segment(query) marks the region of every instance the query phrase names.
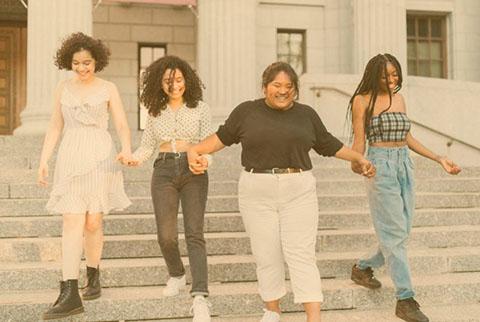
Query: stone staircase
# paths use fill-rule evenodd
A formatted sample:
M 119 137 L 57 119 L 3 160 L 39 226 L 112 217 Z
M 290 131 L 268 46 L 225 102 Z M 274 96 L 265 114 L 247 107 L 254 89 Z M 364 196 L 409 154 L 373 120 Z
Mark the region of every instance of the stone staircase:
M 409 255 L 417 298 L 433 321 L 480 321 L 480 167 L 468 167 L 457 177 L 447 176 L 436 164 L 415 157 L 417 187 L 416 214 L 409 246 Z M 56 299 L 60 274 L 61 217 L 47 214 L 44 208 L 49 192 L 35 185 L 36 170 L 42 138 L 0 137 L 0 231 L 0 321 L 38 321 L 44 309 Z M 161 290 L 167 278 L 167 271 L 156 240 L 156 231 L 149 194 L 150 163 L 139 168 L 124 170 L 127 193 L 134 203 L 127 211 L 108 215 L 105 219 L 105 242 L 102 266 L 103 295 L 99 300 L 84 302 L 86 313 L 68 321 L 189 321 L 191 300 L 187 293 L 172 298 L 161 297 Z M 347 163 L 331 158 L 327 159 L 312 155 L 316 174 L 320 210 L 317 244 L 317 262 L 321 273 L 325 298 L 323 322 L 362 321 L 400 321 L 393 316 L 395 302 L 393 286 L 384 269 L 377 271 L 384 287 L 374 292 L 355 285 L 349 279 L 350 269 L 356 258 L 376 244 L 364 191 L 363 179 L 351 173 Z M 255 265 L 250 253 L 249 244 L 238 210 L 236 190 L 238 176 L 241 171 L 238 146 L 218 152 L 210 172 L 210 187 L 205 226 L 207 243 L 212 311 L 215 321 L 247 322 L 260 320 L 262 304 L 256 289 Z M 290 292 L 281 302 L 285 312 L 282 321 L 304 321 L 300 306 L 293 304 Z M 186 255 L 184 237 L 180 235 L 182 254 Z M 179 227 L 183 230 L 180 214 Z

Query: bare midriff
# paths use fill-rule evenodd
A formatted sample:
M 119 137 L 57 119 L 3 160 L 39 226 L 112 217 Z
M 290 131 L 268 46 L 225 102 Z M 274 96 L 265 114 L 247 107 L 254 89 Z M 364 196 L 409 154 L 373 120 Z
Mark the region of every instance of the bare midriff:
M 408 144 L 407 143 L 406 141 L 401 141 L 397 142 L 391 141 L 393 142 L 380 142 L 370 143 L 369 146 L 376 147 L 402 147 Z
M 186 141 L 180 140 L 176 140 L 175 142 L 176 148 L 176 152 L 186 152 L 188 149 L 192 144 Z M 159 146 L 159 152 L 175 152 L 172 150 L 172 146 L 171 142 L 166 142 Z

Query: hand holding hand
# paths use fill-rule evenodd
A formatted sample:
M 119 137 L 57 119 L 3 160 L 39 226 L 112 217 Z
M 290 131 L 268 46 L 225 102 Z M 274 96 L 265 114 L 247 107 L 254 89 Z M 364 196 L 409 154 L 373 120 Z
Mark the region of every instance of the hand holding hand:
M 123 150 L 119 153 L 118 154 L 116 158 L 116 161 L 120 161 L 123 165 L 128 165 L 128 162 L 132 160 L 133 159 L 132 155 L 130 151 L 123 151 Z
M 357 164 L 351 168 L 355 167 L 355 169 L 359 168 L 361 172 L 356 172 L 368 178 L 373 178 L 376 174 L 376 169 L 374 165 L 368 160 L 364 158 L 363 158 L 357 162 L 353 162 Z
M 362 169 L 359 163 L 355 162 L 351 162 L 351 169 L 353 172 L 358 174 L 362 174 Z
M 189 168 L 192 173 L 197 175 L 205 173 L 204 172 L 208 165 L 208 162 L 205 157 L 202 156 L 192 149 L 187 150 L 187 155 L 189 166 Z
M 455 175 L 461 172 L 461 168 L 452 161 L 444 157 L 439 158 L 439 162 L 445 171 L 450 174 Z
M 48 180 L 47 182 L 48 174 L 48 165 L 46 164 L 40 164 L 39 168 L 38 169 L 38 173 L 37 182 L 40 186 L 45 187 L 48 185 Z

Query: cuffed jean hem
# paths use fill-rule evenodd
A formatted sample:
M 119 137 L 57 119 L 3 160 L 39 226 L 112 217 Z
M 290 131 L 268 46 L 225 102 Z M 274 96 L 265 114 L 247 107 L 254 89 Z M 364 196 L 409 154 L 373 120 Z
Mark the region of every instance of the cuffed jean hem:
M 293 303 L 294 302 L 295 304 L 306 303 L 322 303 L 324 302 L 324 298 L 323 294 L 321 294 L 317 296 L 307 297 L 294 297 Z
M 198 295 L 207 297 L 209 296 L 209 292 L 207 291 L 192 291 L 194 290 L 190 291 L 190 295 L 193 297 L 198 296 Z
M 414 297 L 415 296 L 415 292 L 413 291 L 408 291 L 406 292 L 396 296 L 397 300 L 403 300 Z
M 260 297 L 262 298 L 262 301 L 267 302 L 278 300 L 285 296 L 287 293 L 286 289 L 283 289 L 283 290 L 279 292 L 275 292 L 263 293 L 259 290 Z

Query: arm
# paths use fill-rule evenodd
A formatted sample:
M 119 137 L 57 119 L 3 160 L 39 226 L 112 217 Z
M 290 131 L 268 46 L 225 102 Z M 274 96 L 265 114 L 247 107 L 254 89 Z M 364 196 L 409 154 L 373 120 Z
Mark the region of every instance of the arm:
M 110 96 L 109 107 L 111 111 L 114 124 L 116 130 L 121 142 L 122 147 L 121 152 L 117 155 L 117 160 L 123 161 L 125 159 L 131 159 L 131 135 L 126 116 L 120 96 L 116 86 L 112 83 L 110 83 Z
M 38 170 L 38 177 L 37 181 L 39 185 L 43 186 L 47 186 L 48 168 L 48 162 L 52 154 L 58 140 L 63 130 L 64 125 L 64 121 L 63 116 L 61 110 L 61 101 L 60 103 L 61 94 L 64 84 L 62 81 L 57 87 L 54 94 L 54 108 L 51 117 L 49 125 L 45 137 L 40 159 L 40 162 Z
M 138 165 L 144 162 L 150 158 L 158 144 L 154 131 L 154 117 L 149 114 L 147 116 L 146 125 L 145 129 L 142 135 L 140 147 L 133 153 L 132 159 L 129 165 L 134 166 Z
M 199 174 L 203 173 L 205 169 L 203 165 L 199 164 L 198 159 L 200 155 L 206 154 L 213 153 L 220 150 L 224 148 L 225 146 L 218 137 L 216 133 L 214 133 L 202 141 L 197 144 L 190 147 L 187 152 L 188 154 L 188 159 L 190 170 L 195 174 Z
M 200 122 L 199 127 L 200 125 L 199 134 L 201 139 L 204 139 L 213 133 L 211 123 L 211 116 L 210 109 L 209 105 L 203 102 L 202 101 L 200 120 Z M 203 157 L 204 164 L 205 168 L 206 168 L 212 164 L 213 160 L 212 155 L 210 154 L 204 154 Z
M 371 163 L 371 162 L 364 158 L 363 154 L 362 154 L 347 147 L 343 146 L 341 149 L 336 152 L 335 157 L 341 159 L 346 160 L 352 162 L 352 168 L 355 167 L 356 173 L 361 174 L 369 178 L 375 176 L 375 167 Z
M 353 99 L 352 110 L 352 119 L 353 139 L 352 150 L 364 155 L 365 151 L 366 142 L 365 137 L 366 137 L 365 130 L 365 125 L 366 111 L 367 107 L 365 104 L 364 98 L 358 95 Z M 358 167 L 358 163 L 352 162 L 351 165 L 351 169 L 356 173 L 361 173 L 361 169 Z
M 422 156 L 435 161 L 440 164 L 447 173 L 455 175 L 461 171 L 461 168 L 452 161 L 442 156 L 438 156 L 423 145 L 410 134 L 412 133 L 408 133 L 406 139 L 408 147 L 413 151 L 421 155 Z

